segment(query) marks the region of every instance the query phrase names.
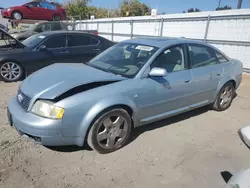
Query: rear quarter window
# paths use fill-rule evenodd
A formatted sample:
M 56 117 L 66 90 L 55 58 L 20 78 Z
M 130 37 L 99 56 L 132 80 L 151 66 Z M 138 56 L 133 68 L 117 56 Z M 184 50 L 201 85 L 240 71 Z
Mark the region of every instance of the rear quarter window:
M 219 52 L 217 51 L 215 51 L 215 54 L 217 58 L 219 63 L 224 63 L 228 62 L 228 59 Z

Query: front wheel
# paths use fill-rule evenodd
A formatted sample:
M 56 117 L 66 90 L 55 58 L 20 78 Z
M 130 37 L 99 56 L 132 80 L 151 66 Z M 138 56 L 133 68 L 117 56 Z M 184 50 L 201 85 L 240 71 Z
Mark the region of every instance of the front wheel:
M 226 110 L 230 107 L 234 97 L 235 93 L 235 88 L 233 84 L 233 83 L 230 82 L 228 83 L 223 86 L 218 94 L 218 95 L 213 105 L 213 109 L 217 111 L 222 111 Z
M 123 109 L 114 109 L 107 112 L 102 115 L 93 123 L 88 135 L 87 140 L 88 145 L 93 149 L 97 151 L 102 154 L 110 153 L 119 149 L 125 145 L 128 141 L 130 137 L 132 128 L 132 121 L 130 115 Z
M 1 64 L 0 65 L 0 75 L 2 80 L 6 82 L 11 82 L 18 81 L 22 78 L 24 73 L 23 69 L 18 63 L 14 62 L 5 62 Z
M 16 11 L 15 10 L 12 14 L 12 18 L 16 20 L 21 20 L 22 18 L 22 14 L 20 12 Z

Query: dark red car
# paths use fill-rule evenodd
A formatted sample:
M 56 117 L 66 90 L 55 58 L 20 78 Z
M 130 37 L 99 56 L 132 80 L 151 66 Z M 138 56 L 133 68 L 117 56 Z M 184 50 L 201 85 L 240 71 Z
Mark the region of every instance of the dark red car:
M 66 18 L 66 13 L 65 9 L 62 8 L 50 3 L 46 2 L 30 2 L 20 6 L 11 7 L 7 9 L 3 9 L 1 13 L 4 18 L 19 20 L 24 19 L 43 20 L 49 20 L 47 21 L 55 20 L 53 21 L 65 20 Z

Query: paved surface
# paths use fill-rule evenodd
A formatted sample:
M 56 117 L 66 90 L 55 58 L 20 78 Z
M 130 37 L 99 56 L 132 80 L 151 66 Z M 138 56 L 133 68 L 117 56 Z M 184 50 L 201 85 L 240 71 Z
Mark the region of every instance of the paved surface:
M 44 188 L 48 187 L 55 188 L 95 187 L 102 188 L 122 187 L 135 188 L 171 187 L 176 188 L 182 187 L 189 188 L 201 188 L 224 187 L 225 183 L 222 180 L 220 173 L 226 170 L 233 172 L 249 166 L 250 152 L 242 143 L 237 134 L 237 130 L 242 127 L 250 124 L 250 78 L 245 78 L 238 92 L 238 96 L 234 101 L 232 106 L 228 111 L 220 113 L 212 111 L 208 111 L 204 108 L 169 119 L 139 128 L 135 132 L 133 136 L 133 140 L 130 144 L 118 151 L 107 155 L 100 155 L 93 151 L 75 147 L 66 147 L 49 149 L 42 146 L 36 145 L 19 137 L 16 131 L 8 125 L 6 114 L 7 99 L 11 96 L 15 95 L 18 85 L 17 83 L 10 84 L 0 83 L 0 186 L 2 188 L 18 188 L 22 187 L 29 188 Z

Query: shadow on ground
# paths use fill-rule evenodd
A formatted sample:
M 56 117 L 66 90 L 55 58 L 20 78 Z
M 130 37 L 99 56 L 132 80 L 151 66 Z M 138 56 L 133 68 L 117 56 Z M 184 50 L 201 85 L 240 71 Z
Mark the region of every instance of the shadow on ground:
M 175 123 L 191 118 L 207 112 L 209 110 L 209 106 L 206 106 L 192 111 L 181 114 L 176 116 L 159 121 L 142 126 L 135 129 L 134 130 L 131 137 L 131 141 L 127 144 L 130 144 L 141 135 L 145 132 L 150 131 L 167 126 L 172 124 Z M 91 151 L 92 150 L 86 143 L 84 147 L 71 146 L 55 147 L 46 147 L 48 148 L 55 151 L 62 152 L 75 152 L 83 150 Z

